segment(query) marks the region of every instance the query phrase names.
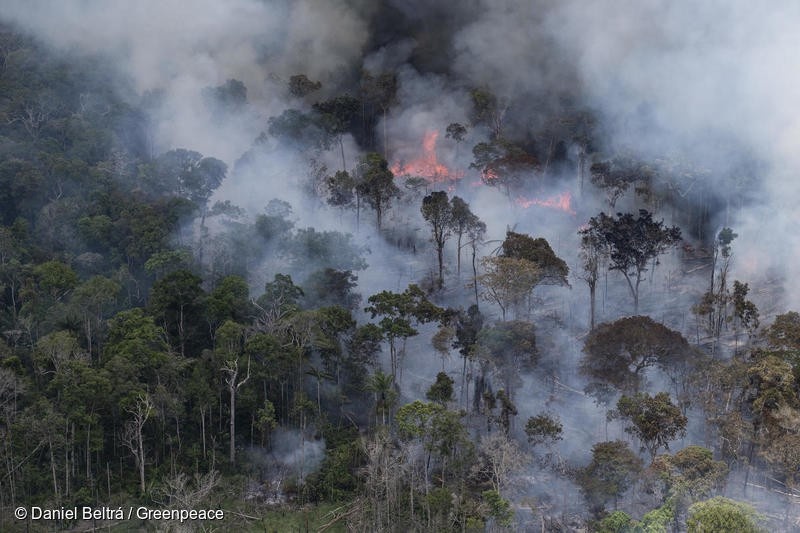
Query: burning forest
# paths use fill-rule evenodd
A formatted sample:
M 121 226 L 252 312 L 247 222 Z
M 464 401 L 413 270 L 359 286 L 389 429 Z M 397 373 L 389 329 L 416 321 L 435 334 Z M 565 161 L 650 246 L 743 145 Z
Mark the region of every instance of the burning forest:
M 797 127 L 795 61 L 800 10 L 787 0 L 760 7 L 738 0 L 710 7 L 686 1 L 544 1 L 286 0 L 79 2 L 6 0 L 0 20 L 0 531 L 109 530 L 422 531 L 743 532 L 800 530 L 800 291 L 795 289 Z

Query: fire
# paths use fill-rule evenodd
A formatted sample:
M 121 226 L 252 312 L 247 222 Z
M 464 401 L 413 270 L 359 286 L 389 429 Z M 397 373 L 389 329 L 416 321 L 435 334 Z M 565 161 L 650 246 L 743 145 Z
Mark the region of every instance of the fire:
M 530 199 L 519 196 L 515 199 L 516 204 L 526 209 L 534 205 L 542 207 L 557 209 L 573 215 L 577 214 L 571 207 L 572 198 L 570 192 L 565 192 L 556 196 L 543 199 Z
M 429 130 L 424 135 L 422 143 L 422 153 L 417 157 L 406 163 L 402 162 L 395 162 L 391 167 L 393 174 L 397 176 L 420 176 L 432 182 L 452 181 L 457 180 L 463 177 L 463 172 L 449 169 L 447 166 L 439 162 L 436 152 L 436 145 L 439 134 L 437 130 Z

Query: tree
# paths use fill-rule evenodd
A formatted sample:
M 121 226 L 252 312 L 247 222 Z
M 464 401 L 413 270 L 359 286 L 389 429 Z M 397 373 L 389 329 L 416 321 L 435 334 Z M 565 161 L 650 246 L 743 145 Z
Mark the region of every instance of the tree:
M 657 456 L 653 463 L 653 467 L 664 483 L 669 498 L 676 499 L 685 506 L 685 502 L 692 502 L 706 496 L 723 485 L 729 470 L 725 462 L 713 460 L 713 455 L 711 451 L 700 446 L 690 445 L 672 455 L 666 454 Z
M 218 282 L 205 301 L 205 309 L 212 336 L 218 327 L 226 320 L 242 323 L 246 322 L 253 315 L 253 307 L 250 301 L 248 284 L 241 276 L 231 275 L 223 278 Z
M 383 139 L 384 157 L 388 152 L 389 146 L 387 132 L 387 118 L 388 110 L 395 103 L 398 87 L 398 80 L 396 74 L 389 72 L 384 72 L 376 76 L 365 70 L 362 74 L 361 87 L 364 100 L 372 105 L 377 105 L 382 110 L 383 116 Z
M 158 157 L 155 163 L 156 178 L 160 184 L 159 188 L 165 188 L 167 192 L 189 200 L 197 205 L 202 211 L 202 216 L 205 217 L 208 199 L 221 184 L 227 174 L 227 167 L 224 162 L 212 157 L 204 157 L 200 153 L 184 149 L 176 149 L 167 152 Z
M 511 199 L 511 191 L 518 188 L 539 171 L 540 167 L 538 159 L 523 147 L 502 137 L 488 142 L 481 142 L 473 147 L 473 161 L 469 166 L 481 172 L 483 182 L 491 186 L 502 186 L 505 190 L 507 196 Z
M 119 284 L 112 280 L 101 276 L 94 276 L 76 288 L 70 301 L 72 305 L 78 308 L 83 322 L 89 355 L 93 354 L 95 346 L 95 341 L 102 330 L 104 316 L 112 307 L 121 288 Z M 101 348 L 97 345 L 98 354 Z
M 457 236 L 457 272 L 460 276 L 461 266 L 461 257 L 462 241 L 464 234 L 469 232 L 469 229 L 480 222 L 477 216 L 471 212 L 469 205 L 461 197 L 455 196 L 451 199 L 450 208 L 451 215 L 450 228 Z
M 460 308 L 455 318 L 455 337 L 452 346 L 458 349 L 462 359 L 461 394 L 461 401 L 464 406 L 469 405 L 468 389 L 466 381 L 467 369 L 467 360 L 472 358 L 478 340 L 478 336 L 483 327 L 484 320 L 483 316 L 476 305 L 471 305 L 465 312 Z
M 528 235 L 511 231 L 507 231 L 505 239 L 502 244 L 502 257 L 527 260 L 536 265 L 542 273 L 541 284 L 569 285 L 567 278 L 569 269 L 565 261 L 558 257 L 544 238 L 533 238 Z
M 390 413 L 396 402 L 398 394 L 395 388 L 395 380 L 394 375 L 388 375 L 379 370 L 367 379 L 366 390 L 373 393 L 375 398 L 376 411 L 381 413 L 382 424 L 386 426 L 386 414 Z
M 538 362 L 538 353 L 536 345 L 536 336 L 533 324 L 523 321 L 516 320 L 512 321 L 502 322 L 484 328 L 478 333 L 477 344 L 474 355 L 481 357 L 484 361 L 493 363 L 499 369 L 508 397 L 512 396 L 520 374 L 523 370 L 532 368 Z M 486 367 L 482 366 L 482 371 Z
M 651 459 L 655 458 L 657 450 L 662 447 L 669 449 L 668 442 L 684 435 L 688 420 L 682 413 L 679 407 L 673 404 L 667 393 L 662 392 L 652 396 L 646 393 L 637 393 L 631 397 L 623 395 L 617 403 L 616 416 L 628 422 L 628 426 L 624 428 L 626 432 L 635 436 L 642 442 L 643 448 L 649 451 Z
M 668 328 L 646 316 L 636 316 L 623 318 L 613 322 L 598 325 L 587 337 L 583 349 L 584 355 L 580 367 L 581 373 L 593 379 L 610 384 L 623 391 L 636 391 L 640 388 L 644 371 L 649 368 L 656 367 L 666 370 L 678 368 L 687 361 L 692 353 L 691 347 L 681 334 Z
M 472 252 L 471 260 L 473 272 L 473 278 L 472 285 L 474 286 L 475 304 L 477 310 L 479 303 L 479 286 L 477 264 L 476 260 L 478 247 L 483 243 L 483 239 L 487 229 L 485 223 L 477 219 L 467 227 L 468 243 Z
M 634 302 L 634 313 L 638 312 L 639 300 L 639 287 L 651 262 L 655 265 L 658 257 L 676 245 L 681 239 L 680 229 L 674 226 L 666 227 L 662 221 L 656 222 L 647 210 L 640 209 L 638 218 L 629 213 L 618 213 L 616 219 L 601 212 L 597 217 L 590 218 L 588 225 L 589 230 L 601 238 L 603 246 L 608 247 L 610 260 L 609 270 L 619 271 L 625 278 Z
M 339 305 L 350 310 L 355 310 L 361 300 L 361 295 L 353 292 L 353 289 L 357 287 L 357 276 L 350 270 L 339 270 L 332 268 L 325 268 L 313 272 L 302 286 L 306 287 L 304 291 L 307 303 L 315 307 L 335 305 Z
M 508 103 L 500 100 L 489 90 L 485 88 L 474 88 L 469 93 L 471 101 L 470 122 L 474 125 L 484 125 L 490 130 L 492 139 L 497 139 L 501 137 L 503 121 L 508 107 Z
M 393 293 L 389 291 L 383 291 L 368 298 L 369 306 L 364 309 L 374 318 L 379 315 L 383 317 L 380 321 L 379 325 L 390 348 L 390 361 L 392 377 L 397 376 L 401 356 L 404 352 L 403 348 L 398 356 L 396 341 L 400 339 L 406 339 L 419 333 L 412 325 L 412 321 L 421 324 L 438 320 L 442 316 L 443 310 L 429 301 L 422 290 L 416 285 L 412 284 L 402 293 Z
M 358 195 L 358 199 L 363 198 L 376 213 L 378 231 L 382 226 L 383 213 L 391 206 L 391 200 L 400 196 L 400 190 L 394 183 L 394 177 L 385 159 L 379 154 L 373 152 L 367 154 L 361 158 L 359 166 L 360 175 L 356 185 L 356 191 Z
M 728 227 L 721 229 L 714 240 L 714 249 L 711 267 L 711 275 L 709 289 L 703 295 L 699 304 L 691 309 L 697 316 L 706 316 L 706 328 L 709 335 L 713 338 L 712 351 L 716 348 L 724 323 L 730 320 L 728 307 L 731 297 L 727 279 L 731 258 L 731 243 L 738 236 Z
M 590 293 L 590 330 L 593 330 L 595 326 L 596 306 L 596 289 L 599 276 L 599 269 L 601 264 L 608 254 L 602 235 L 597 227 L 586 226 L 578 232 L 581 238 L 581 249 L 579 253 L 582 269 L 581 278 L 587 283 Z
M 347 173 L 344 149 L 343 138 L 345 133 L 354 129 L 358 113 L 362 103 L 357 99 L 349 95 L 345 94 L 331 99 L 313 104 L 313 108 L 321 117 L 321 123 L 323 127 L 328 133 L 336 138 L 339 144 L 342 158 L 342 172 Z
M 459 123 L 455 122 L 450 124 L 446 127 L 446 137 L 451 138 L 458 143 L 462 142 L 467 132 L 467 128 L 463 125 Z
M 512 309 L 518 310 L 523 302 L 527 301 L 529 295 L 542 279 L 542 270 L 534 263 L 528 260 L 502 256 L 500 257 L 485 257 L 480 261 L 485 273 L 477 277 L 477 282 L 486 289 L 482 294 L 485 300 L 496 304 L 500 307 L 503 321 L 506 320 L 507 311 Z
M 529 418 L 524 429 L 529 443 L 533 446 L 537 446 L 541 444 L 550 445 L 563 439 L 563 427 L 558 417 L 547 413 L 540 413 Z
M 322 87 L 321 82 L 317 81 L 316 82 L 311 80 L 304 74 L 299 74 L 297 75 L 291 75 L 289 83 L 289 91 L 291 95 L 300 98 L 304 97 L 309 94 L 318 90 Z
M 476 472 L 489 480 L 494 490 L 501 494 L 505 493 L 515 473 L 519 472 L 529 461 L 530 457 L 520 449 L 518 444 L 503 432 L 494 432 L 482 438 L 478 449 L 479 459 L 475 466 Z
M 338 171 L 332 176 L 328 176 L 326 180 L 328 191 L 328 196 L 327 201 L 329 205 L 341 208 L 351 207 L 356 199 L 356 194 L 355 189 L 356 185 L 356 181 L 352 175 L 346 171 Z
M 208 87 L 202 90 L 202 95 L 219 106 L 221 110 L 229 113 L 241 110 L 247 104 L 247 89 L 244 83 L 236 79 L 228 79 L 224 84 L 216 87 Z
M 596 513 L 604 508 L 607 501 L 613 500 L 616 508 L 618 498 L 622 496 L 634 482 L 636 477 L 642 469 L 642 461 L 630 448 L 626 442 L 617 440 L 597 443 L 592 448 L 592 459 L 588 466 L 579 471 L 577 480 L 592 510 Z
M 732 302 L 734 307 L 733 314 L 729 319 L 733 321 L 735 334 L 738 342 L 738 336 L 739 328 L 743 328 L 752 338 L 759 326 L 759 313 L 758 309 L 754 303 L 746 298 L 749 291 L 749 284 L 735 280 L 733 286 Z
M 328 150 L 330 146 L 330 138 L 328 134 L 323 128 L 317 115 L 295 109 L 286 109 L 280 115 L 269 117 L 267 132 L 281 143 L 298 151 L 312 149 L 316 151 Z M 268 139 L 263 133 L 257 141 L 263 143 Z
M 458 158 L 458 154 L 459 146 L 466 136 L 468 131 L 466 127 L 459 123 L 455 122 L 449 124 L 446 128 L 446 138 L 453 139 L 456 143 L 456 158 Z
M 591 181 L 594 185 L 605 191 L 609 205 L 613 210 L 618 199 L 626 192 L 630 185 L 638 181 L 648 182 L 652 179 L 653 171 L 646 165 L 629 157 L 616 157 L 609 161 L 596 162 L 590 166 Z
M 202 316 L 202 303 L 204 292 L 201 286 L 202 279 L 188 271 L 182 269 L 169 274 L 154 283 L 150 296 L 150 306 L 154 314 L 161 319 L 165 329 L 177 343 L 182 356 L 186 356 L 186 348 L 197 348 L 194 342 L 190 343 L 198 329 L 198 325 Z
M 436 381 L 431 385 L 426 394 L 426 398 L 443 406 L 446 406 L 448 402 L 453 401 L 453 390 L 454 380 L 448 376 L 445 372 L 439 372 L 436 377 Z
M 218 348 L 224 364 L 220 370 L 223 374 L 225 383 L 229 393 L 229 414 L 230 418 L 229 459 L 231 465 L 235 465 L 235 428 L 236 396 L 239 391 L 250 379 L 250 360 L 248 356 L 246 374 L 241 378 L 239 363 L 242 350 L 242 337 L 244 333 L 244 327 L 232 321 L 227 321 L 217 330 Z
M 689 509 L 689 516 L 687 522 L 688 533 L 720 533 L 736 531 L 738 533 L 761 533 L 766 531 L 757 524 L 762 519 L 749 504 L 739 502 L 721 497 L 717 497 L 693 504 Z
M 447 239 L 450 235 L 451 226 L 453 221 L 453 215 L 452 208 L 448 200 L 447 193 L 443 191 L 434 191 L 423 199 L 421 210 L 422 215 L 431 227 L 432 235 L 432 239 L 436 247 L 437 255 L 439 276 L 438 281 L 439 289 L 443 289 L 443 257 L 444 247 Z
M 368 265 L 361 255 L 366 251 L 365 247 L 354 244 L 352 234 L 335 231 L 316 231 L 313 227 L 298 229 L 295 235 L 285 243 L 285 249 L 291 260 L 292 270 L 297 271 L 308 269 L 310 265 L 317 265 L 321 267 L 342 270 L 363 270 Z
M 265 292 L 254 303 L 257 310 L 256 327 L 268 333 L 275 333 L 286 318 L 299 310 L 299 301 L 304 295 L 304 291 L 293 283 L 291 276 L 284 274 L 275 274 L 273 281 L 265 283 Z
M 132 417 L 124 427 L 122 438 L 123 443 L 131 452 L 134 455 L 139 473 L 141 494 L 145 494 L 146 489 L 145 478 L 145 469 L 144 438 L 143 429 L 145 424 L 150 417 L 154 407 L 152 399 L 149 394 L 141 394 L 136 399 L 126 410 Z
M 780 351 L 800 351 L 800 313 L 793 311 L 777 315 L 771 325 L 767 328 L 766 337 L 771 347 Z

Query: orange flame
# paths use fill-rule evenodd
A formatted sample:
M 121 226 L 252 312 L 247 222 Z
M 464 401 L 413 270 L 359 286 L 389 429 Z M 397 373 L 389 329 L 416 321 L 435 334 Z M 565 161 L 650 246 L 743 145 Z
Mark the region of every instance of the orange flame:
M 534 205 L 542 207 L 557 209 L 572 215 L 576 214 L 571 205 L 572 200 L 570 192 L 565 192 L 556 196 L 543 199 L 530 199 L 519 196 L 515 199 L 516 204 L 526 209 Z
M 391 170 L 395 176 L 417 176 L 422 177 L 432 182 L 437 182 L 458 180 L 463 177 L 463 172 L 449 169 L 447 166 L 439 162 L 436 152 L 436 144 L 439 134 L 437 130 L 428 130 L 424 135 L 422 143 L 422 151 L 421 155 L 406 163 L 402 162 L 396 162 L 391 166 Z

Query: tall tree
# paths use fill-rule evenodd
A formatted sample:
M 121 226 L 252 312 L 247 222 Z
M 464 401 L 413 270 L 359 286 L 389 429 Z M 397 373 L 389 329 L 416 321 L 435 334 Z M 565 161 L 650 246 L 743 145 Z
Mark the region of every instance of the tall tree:
M 595 325 L 596 311 L 596 289 L 599 276 L 600 265 L 608 255 L 603 238 L 596 227 L 587 226 L 578 232 L 581 238 L 581 249 L 579 253 L 582 269 L 580 276 L 587 283 L 590 294 L 590 329 L 594 329 Z
M 204 292 L 201 286 L 202 279 L 186 270 L 178 270 L 166 276 L 154 284 L 150 296 L 150 306 L 154 314 L 160 318 L 165 329 L 170 335 L 179 348 L 181 355 L 186 356 L 187 348 L 194 349 L 202 346 L 202 341 L 198 338 L 199 324 L 202 319 L 202 312 Z
M 358 195 L 358 199 L 363 198 L 376 213 L 378 231 L 382 226 L 382 221 L 385 210 L 391 206 L 391 200 L 400 196 L 400 190 L 394 183 L 394 175 L 388 167 L 387 161 L 379 154 L 373 152 L 367 154 L 361 158 L 359 168 L 360 174 L 356 186 L 356 191 Z
M 241 375 L 240 361 L 243 350 L 243 341 L 244 327 L 232 321 L 226 321 L 217 331 L 218 345 L 217 350 L 222 358 L 223 364 L 220 370 L 222 374 L 229 393 L 229 427 L 230 431 L 229 440 L 229 460 L 231 465 L 235 465 L 235 437 L 236 399 L 240 389 L 248 382 L 251 376 L 250 370 L 250 358 L 248 357 L 245 376 Z
M 432 239 L 436 247 L 438 264 L 438 283 L 439 289 L 443 289 L 443 254 L 446 241 L 450 235 L 451 226 L 453 221 L 453 214 L 451 205 L 448 200 L 447 193 L 443 191 L 434 191 L 423 199 L 421 211 L 423 217 L 431 227 Z
M 471 261 L 473 273 L 472 284 L 474 287 L 475 302 L 476 310 L 479 306 L 479 285 L 477 263 L 477 251 L 479 246 L 483 244 L 483 240 L 487 230 L 486 224 L 476 218 L 467 228 L 468 243 L 471 250 Z
M 383 291 L 368 298 L 369 306 L 364 309 L 373 317 L 382 316 L 379 325 L 390 348 L 391 374 L 396 377 L 400 368 L 400 359 L 404 352 L 404 347 L 398 354 L 397 340 L 409 338 L 418 334 L 417 330 L 413 327 L 413 323 L 421 324 L 439 320 L 442 315 L 443 310 L 429 301 L 424 292 L 416 285 L 411 284 L 403 293 L 395 293 L 388 291 Z
M 398 80 L 396 74 L 391 72 L 384 72 L 376 76 L 367 70 L 362 73 L 361 87 L 363 100 L 377 106 L 381 109 L 383 116 L 383 139 L 384 157 L 387 156 L 389 147 L 387 131 L 387 119 L 388 111 L 395 102 L 398 88 Z
M 349 95 L 345 94 L 326 101 L 318 102 L 313 105 L 313 109 L 320 114 L 322 127 L 331 135 L 336 139 L 339 145 L 342 159 L 342 172 L 347 172 L 344 148 L 344 134 L 354 129 L 356 119 L 361 103 L 359 100 Z
M 625 278 L 634 302 L 634 313 L 638 312 L 639 300 L 639 287 L 650 264 L 655 265 L 658 257 L 676 245 L 681 239 L 681 231 L 677 226 L 666 227 L 663 221 L 653 221 L 651 213 L 640 208 L 638 218 L 629 213 L 618 213 L 616 218 L 609 216 L 602 212 L 589 220 L 588 226 L 591 231 L 602 237 L 602 243 L 609 248 L 610 264 L 609 269 L 619 271 Z
M 451 222 L 450 220 L 451 230 L 457 235 L 457 272 L 460 276 L 461 266 L 461 258 L 462 240 L 465 233 L 468 233 L 470 228 L 475 226 L 479 221 L 478 217 L 470 211 L 469 204 L 459 197 L 455 195 L 451 200 Z

